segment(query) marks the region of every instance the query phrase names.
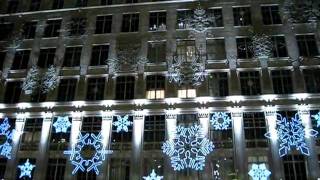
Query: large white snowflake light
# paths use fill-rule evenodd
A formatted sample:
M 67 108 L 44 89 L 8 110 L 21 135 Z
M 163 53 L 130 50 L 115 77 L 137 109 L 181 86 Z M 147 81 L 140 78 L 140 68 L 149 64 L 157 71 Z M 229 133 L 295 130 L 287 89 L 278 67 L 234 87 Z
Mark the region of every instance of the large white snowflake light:
M 105 150 L 102 143 L 102 136 L 100 132 L 98 135 L 86 133 L 83 137 L 81 133 L 78 138 L 78 141 L 74 147 L 70 150 L 64 151 L 64 154 L 69 155 L 70 155 L 70 159 L 71 163 L 75 166 L 73 172 L 72 170 L 72 174 L 76 174 L 79 169 L 83 172 L 89 172 L 93 169 L 98 176 L 99 173 L 98 166 L 100 166 L 105 159 L 105 154 L 110 154 L 114 151 L 110 150 Z M 86 150 L 89 150 L 90 152 L 86 152 Z
M 20 168 L 20 173 L 19 178 L 26 177 L 24 176 L 31 178 L 31 175 L 32 171 L 35 167 L 36 166 L 32 164 L 28 161 L 30 160 L 28 158 L 25 163 L 21 165 L 18 165 L 19 170 Z
M 55 132 L 58 133 L 66 133 L 68 128 L 72 125 L 71 124 L 69 121 L 69 117 L 67 116 L 61 117 L 63 116 L 59 116 L 55 122 L 56 123 L 53 123 L 54 128 L 55 126 Z
M 163 143 L 162 149 L 164 153 L 170 157 L 172 167 L 178 171 L 183 170 L 188 168 L 196 170 L 203 170 L 205 163 L 205 158 L 209 153 L 213 151 L 214 147 L 213 143 L 208 139 L 204 136 L 202 127 L 198 125 L 194 125 L 189 127 L 178 126 L 175 131 L 170 133 L 173 133 L 174 138 Z
M 162 180 L 163 178 L 163 176 L 159 176 L 156 174 L 154 169 L 152 169 L 152 171 L 150 175 L 148 176 L 144 176 L 143 179 L 146 180 Z
M 276 120 L 277 128 L 277 135 L 280 146 L 279 151 L 280 158 L 286 155 L 293 148 L 294 148 L 299 151 L 303 154 L 305 155 L 309 155 L 309 148 L 308 148 L 306 143 L 305 142 L 305 136 L 314 137 L 319 133 L 315 130 L 311 129 L 306 129 L 303 125 L 298 113 L 296 113 L 294 117 L 292 117 L 290 122 L 287 118 L 281 116 L 281 114 L 277 114 L 277 122 Z M 264 135 L 268 138 L 271 138 L 271 136 L 270 132 L 269 132 Z
M 271 174 L 271 172 L 267 169 L 265 164 L 263 163 L 261 164 L 252 164 L 252 166 L 248 174 L 252 177 L 253 180 L 267 180 L 268 178 Z
M 316 120 L 317 123 L 317 127 L 320 127 L 320 112 L 319 112 L 316 114 L 311 116 Z
M 1 156 L 5 156 L 6 158 L 11 159 L 11 157 L 12 145 L 11 145 L 14 132 L 15 132 L 14 130 L 10 130 L 10 126 L 11 127 L 9 123 L 9 119 L 6 117 L 0 125 L 0 136 L 5 139 L 3 143 L 1 144 L 0 145 L 0 154 Z
M 122 117 L 118 115 L 117 117 L 117 121 L 113 122 L 112 124 L 117 127 L 117 130 L 115 131 L 119 132 L 124 131 L 124 132 L 128 132 L 128 127 L 132 125 L 133 123 L 127 119 L 130 117 L 127 115 L 126 115 L 123 117 Z
M 210 120 L 210 122 L 214 130 L 227 130 L 231 123 L 231 120 L 229 116 L 226 112 L 214 112 Z

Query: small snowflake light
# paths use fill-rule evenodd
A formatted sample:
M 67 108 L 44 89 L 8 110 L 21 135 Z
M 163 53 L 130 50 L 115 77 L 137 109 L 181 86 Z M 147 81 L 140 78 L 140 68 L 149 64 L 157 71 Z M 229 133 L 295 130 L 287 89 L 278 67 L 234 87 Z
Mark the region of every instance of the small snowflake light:
M 35 167 L 36 166 L 32 164 L 28 161 L 30 160 L 28 158 L 25 163 L 21 165 L 18 165 L 18 167 L 20 170 L 20 174 L 19 178 L 26 177 L 27 177 L 31 178 L 32 174 L 31 176 L 32 171 Z
M 150 175 L 148 176 L 144 176 L 143 179 L 146 180 L 162 180 L 163 178 L 163 176 L 159 176 L 156 174 L 154 169 L 152 169 L 152 171 Z
M 75 165 L 73 172 L 72 170 L 72 174 L 76 174 L 79 169 L 83 172 L 89 172 L 93 169 L 98 176 L 99 173 L 98 166 L 100 166 L 105 159 L 105 154 L 110 154 L 114 151 L 109 150 L 105 150 L 102 141 L 102 136 L 100 132 L 98 135 L 86 133 L 83 137 L 81 133 L 78 138 L 78 141 L 75 146 L 73 146 L 72 150 L 63 151 L 65 155 L 70 155 L 69 159 L 74 167 Z M 86 148 L 90 148 L 90 151 L 94 149 L 94 153 L 86 153 Z
M 112 124 L 117 127 L 117 130 L 116 130 L 118 133 L 122 131 L 127 132 L 128 132 L 128 127 L 132 125 L 133 123 L 127 119 L 130 117 L 127 115 L 123 116 L 125 117 L 117 116 L 117 121 L 113 122 Z
M 10 130 L 10 126 L 11 127 L 9 123 L 9 119 L 6 117 L 0 125 L 0 136 L 4 137 L 5 139 L 5 141 L 1 144 L 0 145 L 0 155 L 5 157 L 9 159 L 11 159 L 11 157 L 12 145 L 11 145 L 14 132 L 15 132 L 14 130 Z
M 311 116 L 316 120 L 317 123 L 317 127 L 320 127 L 320 112 L 319 112 L 316 114 Z
M 66 133 L 68 128 L 72 125 L 71 124 L 69 121 L 69 117 L 68 116 L 64 116 L 64 117 L 59 116 L 58 118 L 57 116 L 57 119 L 53 125 L 55 128 L 55 132 L 58 133 Z
M 265 164 L 263 163 L 261 164 L 252 164 L 252 166 L 248 174 L 252 177 L 253 180 L 267 180 L 268 178 L 271 174 L 271 172 L 267 169 Z
M 279 151 L 280 158 L 286 155 L 293 148 L 299 151 L 303 154 L 308 156 L 309 154 L 309 149 L 306 143 L 305 142 L 305 136 L 313 137 L 317 136 L 318 132 L 316 130 L 310 129 L 306 129 L 303 125 L 298 113 L 296 113 L 294 117 L 292 117 L 290 122 L 287 118 L 281 116 L 281 114 L 277 114 L 277 122 L 276 120 L 277 128 L 277 135 L 280 146 Z M 266 137 L 271 139 L 271 133 L 269 132 L 265 134 Z
M 169 156 L 171 161 L 171 165 L 176 171 L 180 171 L 186 169 L 203 170 L 205 163 L 205 159 L 207 155 L 213 151 L 214 147 L 213 143 L 208 139 L 207 139 L 203 133 L 203 129 L 198 125 L 194 125 L 189 127 L 178 126 L 175 131 L 170 133 L 173 133 L 174 138 L 163 143 L 162 149 L 165 154 Z
M 227 130 L 231 123 L 231 120 L 229 116 L 226 112 L 214 112 L 210 120 L 210 122 L 214 130 Z

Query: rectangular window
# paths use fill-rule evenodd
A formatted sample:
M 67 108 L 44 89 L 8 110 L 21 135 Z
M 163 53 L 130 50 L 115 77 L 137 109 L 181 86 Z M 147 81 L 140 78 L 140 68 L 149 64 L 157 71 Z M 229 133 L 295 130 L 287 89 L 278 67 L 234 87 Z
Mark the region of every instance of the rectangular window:
M 92 133 L 97 133 L 97 134 L 101 131 L 102 119 L 101 117 L 84 117 L 82 123 L 82 127 L 81 132 Z
M 188 29 L 190 25 L 189 26 L 188 20 L 192 15 L 193 17 L 193 11 L 191 10 L 181 10 L 177 11 L 177 20 L 176 29 Z
M 0 71 L 4 70 L 3 69 L 3 66 L 6 58 L 7 52 L 8 51 L 0 51 Z
M 110 180 L 129 180 L 130 178 L 130 161 L 129 157 L 128 159 L 121 158 L 123 159 L 117 158 L 111 158 L 110 164 L 110 168 L 109 173 Z
M 125 0 L 125 3 L 129 4 L 130 3 L 137 3 L 139 1 L 137 0 Z
M 283 36 L 272 36 L 271 39 L 273 43 L 273 57 L 288 57 L 287 49 L 286 46 L 285 37 Z
M 106 16 L 97 16 L 96 21 L 96 27 L 95 34 L 100 34 L 111 33 L 112 21 L 112 15 L 108 15 Z
M 20 150 L 25 151 L 34 151 L 38 150 L 39 145 L 41 136 L 42 122 L 43 122 L 42 118 L 33 118 L 31 119 L 27 119 L 25 123 L 24 130 L 22 136 L 20 148 Z
M 26 22 L 23 26 L 23 37 L 26 39 L 33 39 L 35 36 L 36 29 L 37 23 L 36 21 L 32 21 L 30 22 Z
M 134 13 L 136 14 L 125 14 L 123 15 L 122 26 L 122 32 L 137 32 L 139 29 L 139 13 Z
M 149 24 L 149 30 L 152 31 L 165 31 L 166 29 L 166 12 L 152 12 L 150 13 Z
M 64 5 L 64 0 L 53 0 L 52 9 L 62 9 Z
M 64 175 L 66 163 L 66 159 L 58 158 L 60 159 L 54 159 L 50 158 L 48 161 L 46 176 L 46 180 L 64 180 Z
M 20 51 L 16 51 L 15 55 L 11 69 L 12 70 L 26 69 L 27 67 L 30 55 L 31 50 L 18 50 Z
M 112 0 L 101 0 L 100 3 L 100 5 L 112 5 L 112 3 L 113 5 Z
M 6 169 L 7 159 L 3 158 L 2 158 L 0 160 L 0 178 L 3 179 L 4 179 Z
M 210 9 L 206 10 L 208 11 L 208 15 L 211 19 L 212 18 L 213 21 L 209 23 L 211 24 L 208 26 L 213 27 L 222 27 L 224 26 L 223 22 L 223 18 L 222 9 L 220 8 L 213 8 L 215 9 Z
M 63 65 L 65 67 L 75 67 L 80 65 L 80 61 L 81 55 L 82 47 L 67 47 L 65 51 L 65 53 Z
M 253 56 L 253 54 L 251 50 L 250 49 L 250 45 L 252 44 L 252 40 L 249 38 L 237 38 L 236 40 L 237 46 L 237 50 L 238 58 L 241 59 L 251 59 Z
M 144 134 L 144 150 L 161 149 L 162 142 L 165 140 L 165 116 L 163 115 L 156 115 L 152 116 L 147 116 L 145 117 Z
M 41 0 L 31 0 L 29 10 L 32 11 L 38 11 L 40 8 Z
M 5 40 L 9 38 L 12 33 L 14 26 L 14 24 L 12 23 L 8 23 L 8 22 L 6 23 L 1 23 L 0 26 L 0 40 Z
M 234 26 L 247 26 L 252 25 L 251 18 L 251 12 L 250 7 L 235 7 L 237 8 L 233 8 L 234 24 Z
M 57 133 L 55 132 L 55 128 L 52 126 L 50 141 L 50 146 L 49 144 L 50 151 L 60 151 L 67 150 L 69 146 L 70 137 L 71 127 L 68 128 L 65 134 L 61 132 Z M 57 121 L 57 117 L 56 116 L 53 120 L 53 124 L 54 123 Z M 72 121 L 72 120 L 70 117 L 69 120 L 70 124 Z M 63 173 L 62 176 L 64 175 Z
M 77 0 L 76 3 L 76 7 L 86 7 L 88 2 L 88 0 Z
M 306 166 L 305 160 L 303 155 L 288 155 L 283 157 L 283 162 L 285 178 L 287 180 L 298 180 L 307 179 Z
M 226 59 L 225 41 L 224 39 L 207 39 L 206 43 L 207 55 L 208 60 L 222 60 Z
M 69 34 L 71 36 L 80 36 L 85 34 L 86 30 L 87 19 L 85 18 L 77 17 L 79 18 L 72 18 L 70 22 L 69 21 L 70 25 Z
M 87 94 L 86 99 L 89 100 L 93 101 L 96 100 L 102 100 L 104 98 L 104 94 L 105 78 L 101 77 L 103 78 L 88 78 L 87 90 Z
M 320 75 L 320 69 L 305 69 L 304 71 L 303 69 L 304 78 L 306 86 L 306 89 L 308 93 L 320 93 L 320 78 L 319 73 Z
M 210 138 L 214 143 L 215 148 L 220 149 L 234 148 L 233 147 L 233 136 L 232 127 L 232 123 L 230 123 L 226 130 L 217 130 L 212 126 L 210 126 L 210 132 L 209 134 Z M 230 113 L 227 113 L 228 117 L 231 118 Z M 210 115 L 210 119 L 212 116 L 213 115 Z
M 261 8 L 263 21 L 264 25 L 265 25 L 282 24 L 280 15 L 279 8 L 278 6 L 262 6 Z
M 240 72 L 240 77 L 241 91 L 242 95 L 260 95 L 261 93 L 260 79 L 260 75 L 258 71 L 254 71 L 250 72 Z
M 112 150 L 129 150 L 131 149 L 132 139 L 132 129 L 133 125 L 129 126 L 128 127 L 128 132 L 122 133 L 124 132 L 117 132 L 117 128 L 116 126 L 112 126 L 111 143 L 112 144 L 111 147 Z M 113 118 L 113 122 L 118 121 L 118 116 L 114 116 Z M 129 115 L 128 120 L 129 121 L 133 122 L 133 117 Z M 124 118 L 124 116 L 121 116 L 121 118 Z
M 158 63 L 165 62 L 166 60 L 166 43 L 165 41 L 163 42 L 149 42 L 148 45 L 148 50 L 147 57 L 149 61 L 149 62 L 154 63 Z
M 76 177 L 77 177 L 76 180 L 96 180 L 97 178 L 97 176 L 95 172 L 93 171 L 86 172 L 78 171 Z
M 177 47 L 176 47 L 178 58 L 180 58 L 184 61 L 188 62 L 192 62 L 194 59 L 196 52 L 195 40 L 177 40 Z
M 183 89 L 179 89 L 178 92 L 178 98 L 195 98 L 196 96 L 196 89 L 190 89 L 186 87 Z
M 44 33 L 44 37 L 55 37 L 59 36 L 59 32 L 61 24 L 61 20 L 60 19 L 57 19 L 53 20 L 48 20 L 46 23 L 46 25 Z
M 165 96 L 165 77 L 161 75 L 149 75 L 151 76 L 147 76 L 146 83 L 146 95 L 147 99 L 163 99 Z
M 75 96 L 75 94 L 77 83 L 77 79 L 61 79 L 60 82 L 58 89 L 58 96 L 57 101 L 61 102 L 68 101 L 73 101 Z
M 226 72 L 217 72 L 215 73 L 211 73 L 209 77 L 210 77 L 209 82 L 209 90 L 211 95 L 214 96 L 221 96 L 219 97 L 228 96 L 229 94 L 228 77 L 228 73 Z
M 11 82 L 7 82 L 6 85 L 6 89 L 4 99 L 4 103 L 18 103 L 19 101 L 22 89 L 21 86 L 22 86 L 22 82 L 18 81 L 13 81 Z
M 296 36 L 297 40 L 299 49 L 299 52 L 300 56 L 309 57 L 311 57 L 319 55 L 318 48 L 316 42 L 315 35 L 298 35 Z
M 134 99 L 134 95 L 135 81 L 135 77 L 131 76 L 121 76 L 116 78 L 116 100 L 127 100 Z
M 20 0 L 8 0 L 7 12 L 8 14 L 11 13 L 16 13 L 18 11 L 19 1 Z
M 272 71 L 271 72 L 273 85 L 274 93 L 277 94 L 289 94 L 293 93 L 293 88 L 292 84 L 291 71 L 289 70 L 274 70 Z
M 47 68 L 54 64 L 54 61 L 56 48 L 49 48 L 45 49 L 40 49 L 40 53 L 38 61 L 38 66 L 42 68 Z
M 37 87 L 34 93 L 32 94 L 31 95 L 31 100 L 29 101 L 34 102 L 44 102 L 46 99 L 47 95 L 46 93 L 42 93 L 40 87 Z
M 267 140 L 264 135 L 266 132 L 266 128 L 265 117 L 263 112 L 249 112 L 243 114 L 244 128 L 246 143 L 247 148 L 254 148 L 263 147 L 267 147 Z
M 109 45 L 96 45 L 94 46 L 93 46 L 92 50 L 91 61 L 90 65 L 93 66 L 98 66 L 107 65 L 108 56 L 109 50 Z

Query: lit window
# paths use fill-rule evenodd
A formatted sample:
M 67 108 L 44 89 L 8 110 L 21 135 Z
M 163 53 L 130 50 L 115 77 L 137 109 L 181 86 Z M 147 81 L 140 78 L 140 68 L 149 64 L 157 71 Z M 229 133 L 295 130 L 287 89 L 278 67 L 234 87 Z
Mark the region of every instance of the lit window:
M 147 76 L 146 83 L 147 81 L 146 90 L 147 90 L 146 93 L 147 99 L 162 99 L 164 98 L 165 90 L 164 92 L 165 82 L 165 77 L 160 75 L 153 75 L 151 76 Z
M 181 98 L 192 98 L 196 97 L 196 89 L 181 89 L 179 90 L 178 91 L 178 97 Z

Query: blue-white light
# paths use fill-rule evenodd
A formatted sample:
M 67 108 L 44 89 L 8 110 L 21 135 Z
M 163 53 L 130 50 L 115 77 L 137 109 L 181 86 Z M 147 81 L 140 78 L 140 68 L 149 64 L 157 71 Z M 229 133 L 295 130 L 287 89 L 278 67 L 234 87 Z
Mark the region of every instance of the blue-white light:
M 117 116 L 115 117 L 117 117 L 117 121 L 113 122 L 112 124 L 118 128 L 116 130 L 118 133 L 122 131 L 127 132 L 128 132 L 128 127 L 132 125 L 133 123 L 127 119 L 130 117 L 127 115 L 123 116 L 125 117 Z
M 263 163 L 261 164 L 252 164 L 252 166 L 248 174 L 252 177 L 253 180 L 267 180 L 268 178 L 271 174 L 271 172 L 267 169 L 265 164 Z
M 19 178 L 26 177 L 27 177 L 31 178 L 32 176 L 31 174 L 33 169 L 35 168 L 35 165 L 31 164 L 29 161 L 29 159 L 27 159 L 25 163 L 21 165 L 18 165 L 19 170 L 20 168 L 20 173 Z
M 0 125 L 0 136 L 4 136 L 5 137 L 5 141 L 1 144 L 0 145 L 0 155 L 5 157 L 9 159 L 11 159 L 12 144 L 11 146 L 11 144 L 13 139 L 13 135 L 15 132 L 15 130 L 10 130 L 10 126 L 11 127 L 9 123 L 9 119 L 6 117 Z
M 69 117 L 68 116 L 64 116 L 64 117 L 59 116 L 58 118 L 57 116 L 57 119 L 53 125 L 55 128 L 55 132 L 58 133 L 66 133 L 68 128 L 72 125 L 71 124 L 69 121 Z
M 231 120 L 228 114 L 224 112 L 214 112 L 212 115 L 211 119 L 210 120 L 211 126 L 212 126 L 214 130 L 227 130 L 229 127 L 231 123 Z
M 154 169 L 152 169 L 152 171 L 150 175 L 148 176 L 144 176 L 143 179 L 146 180 L 162 180 L 163 178 L 163 176 L 159 176 L 156 174 Z
M 311 116 L 316 120 L 317 123 L 317 127 L 320 127 L 320 112 L 319 112 L 316 114 Z

